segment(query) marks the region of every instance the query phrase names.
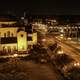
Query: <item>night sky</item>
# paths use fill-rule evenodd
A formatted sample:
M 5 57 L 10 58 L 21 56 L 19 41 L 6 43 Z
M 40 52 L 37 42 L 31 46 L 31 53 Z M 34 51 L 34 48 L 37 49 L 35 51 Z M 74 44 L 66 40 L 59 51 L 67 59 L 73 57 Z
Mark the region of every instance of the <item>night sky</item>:
M 20 15 L 23 14 L 23 13 L 25 10 L 27 14 L 38 15 L 67 15 L 65 14 L 70 15 L 80 15 L 80 2 L 76 0 L 0 0 L 0 10 L 1 14 L 3 12 L 11 12 L 16 13 Z

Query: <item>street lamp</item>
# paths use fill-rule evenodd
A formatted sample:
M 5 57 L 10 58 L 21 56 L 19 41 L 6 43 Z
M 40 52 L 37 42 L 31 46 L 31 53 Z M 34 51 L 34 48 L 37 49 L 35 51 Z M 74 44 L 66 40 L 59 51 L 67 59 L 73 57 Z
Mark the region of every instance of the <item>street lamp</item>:
M 59 54 L 63 54 L 64 53 L 62 49 L 61 51 L 56 52 Z
M 74 66 L 80 66 L 80 63 L 76 62 L 78 63 L 74 63 Z
M 12 55 L 15 57 L 16 57 L 19 55 L 17 54 Z
M 56 23 L 57 21 L 54 19 L 52 22 Z
M 43 42 L 47 41 L 45 40 L 47 39 L 42 39 Z

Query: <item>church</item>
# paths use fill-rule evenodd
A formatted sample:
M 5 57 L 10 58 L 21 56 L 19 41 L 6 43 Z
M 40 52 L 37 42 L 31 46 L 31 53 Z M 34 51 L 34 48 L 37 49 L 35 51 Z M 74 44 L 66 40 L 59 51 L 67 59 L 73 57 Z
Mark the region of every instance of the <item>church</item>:
M 17 52 L 27 51 L 31 45 L 31 47 L 36 44 L 37 44 L 37 34 L 33 29 L 31 25 L 27 26 L 21 25 L 20 26 L 15 24 L 17 24 L 17 21 L 10 18 L 5 18 L 1 17 L 0 20 L 0 51 L 7 52 L 14 52 L 19 51 Z

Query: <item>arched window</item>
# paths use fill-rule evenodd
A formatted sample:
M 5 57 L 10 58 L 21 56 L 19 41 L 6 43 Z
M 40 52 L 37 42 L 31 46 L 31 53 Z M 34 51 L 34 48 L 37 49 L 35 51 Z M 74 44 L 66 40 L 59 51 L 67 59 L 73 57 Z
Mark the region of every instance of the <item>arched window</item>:
M 6 37 L 6 33 L 4 33 L 4 37 Z
M 7 34 L 8 37 L 10 37 L 10 31 L 8 31 Z
M 11 33 L 11 37 L 13 37 L 13 33 Z
M 14 52 L 15 51 L 17 50 L 15 45 L 13 48 Z
M 3 46 L 3 50 L 5 53 L 6 49 L 5 46 Z
M 8 52 L 11 52 L 11 47 L 10 46 L 6 47 L 8 48 Z

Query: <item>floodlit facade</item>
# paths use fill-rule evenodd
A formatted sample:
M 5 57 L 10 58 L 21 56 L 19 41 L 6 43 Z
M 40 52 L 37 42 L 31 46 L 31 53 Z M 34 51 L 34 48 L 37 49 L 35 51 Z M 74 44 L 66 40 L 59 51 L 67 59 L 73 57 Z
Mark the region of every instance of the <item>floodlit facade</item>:
M 37 33 L 35 32 L 33 32 L 32 26 L 23 26 L 19 27 L 15 26 L 16 27 L 12 26 L 9 26 L 11 25 L 11 20 L 9 25 L 9 23 L 10 22 L 3 21 L 5 22 L 0 22 L 0 51 L 8 52 L 19 51 L 27 51 L 28 50 L 28 46 L 32 46 L 33 44 L 37 44 Z M 16 23 L 14 22 L 12 22 L 12 24 L 13 26 L 13 23 Z M 6 26 L 3 25 L 4 23 L 5 25 Z M 30 27 L 32 28 L 27 28 Z

